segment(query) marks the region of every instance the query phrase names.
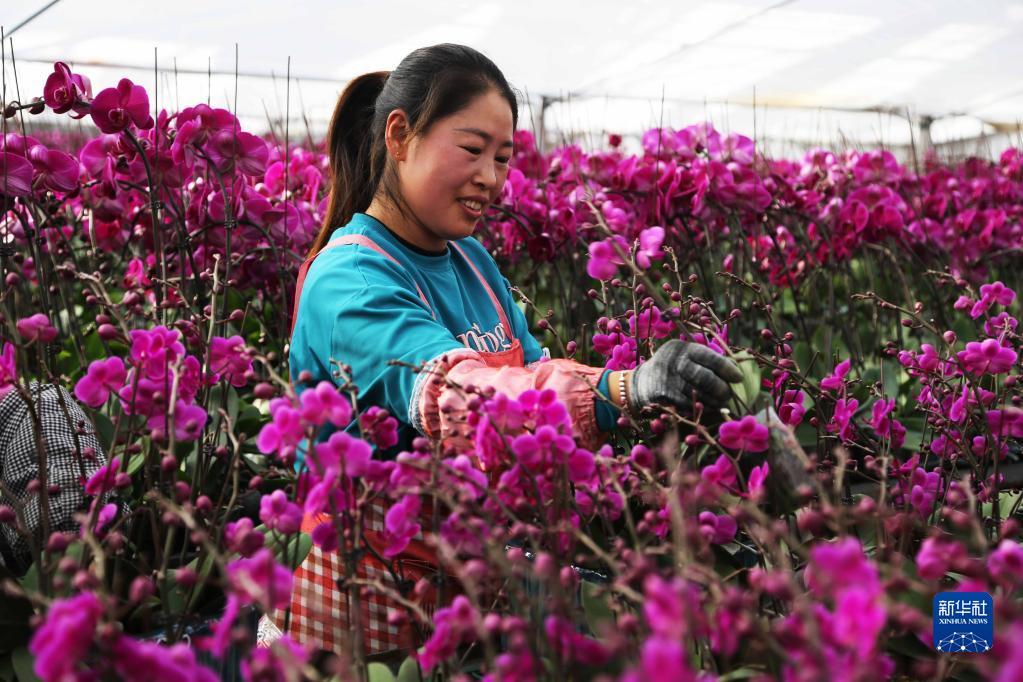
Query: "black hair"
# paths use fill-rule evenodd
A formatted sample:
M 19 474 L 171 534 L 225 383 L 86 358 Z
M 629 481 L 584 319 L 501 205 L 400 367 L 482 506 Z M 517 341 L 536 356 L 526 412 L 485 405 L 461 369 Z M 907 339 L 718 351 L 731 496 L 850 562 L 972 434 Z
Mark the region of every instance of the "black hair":
M 365 211 L 380 191 L 402 211 L 404 203 L 400 196 L 394 164 L 390 162 L 385 143 L 385 126 L 389 114 L 398 108 L 407 114 L 411 135 L 424 135 L 436 121 L 461 111 L 477 97 L 493 89 L 507 101 L 512 110 L 513 130 L 517 127 L 518 111 L 515 93 L 498 67 L 482 53 L 468 46 L 446 43 L 417 49 L 405 57 L 392 72 L 381 71 L 364 74 L 351 81 L 340 95 L 333 114 L 326 141 L 331 173 L 329 203 L 322 227 L 310 251 L 313 256 L 321 250 L 334 230 L 350 221 L 354 213 Z

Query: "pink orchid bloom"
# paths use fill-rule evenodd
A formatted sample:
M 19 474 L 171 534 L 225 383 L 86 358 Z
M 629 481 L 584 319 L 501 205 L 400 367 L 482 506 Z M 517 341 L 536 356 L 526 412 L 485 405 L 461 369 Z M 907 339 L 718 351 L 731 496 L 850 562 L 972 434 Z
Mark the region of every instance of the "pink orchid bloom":
M 17 380 L 16 351 L 15 347 L 9 342 L 4 342 L 0 356 L 0 399 L 3 399 L 13 388 Z
M 442 661 L 454 655 L 458 646 L 466 636 L 474 634 L 481 617 L 465 595 L 457 595 L 449 606 L 437 610 L 433 618 L 434 631 L 418 653 L 419 663 L 427 674 Z
M 254 135 L 248 133 L 223 130 L 212 136 L 205 146 L 206 151 L 210 158 L 221 173 L 231 173 L 236 167 L 240 172 L 246 175 L 258 177 L 264 175 L 269 154 L 266 142 Z
M 644 269 L 648 269 L 651 265 L 652 260 L 658 260 L 664 258 L 664 253 L 661 249 L 665 236 L 665 231 L 663 227 L 655 226 L 646 229 L 642 231 L 639 238 L 640 244 L 636 256 L 636 261 L 639 266 Z
M 716 484 L 725 487 L 729 487 L 735 484 L 737 477 L 736 471 L 734 465 L 727 455 L 723 454 L 718 457 L 714 464 L 703 467 L 701 474 L 704 481 L 710 484 Z
M 385 515 L 385 527 L 383 535 L 386 544 L 382 552 L 383 556 L 390 559 L 404 551 L 413 537 L 420 533 L 421 527 L 417 521 L 421 507 L 421 502 L 418 495 L 405 495 L 401 500 L 392 506 Z
M 257 448 L 264 454 L 288 458 L 294 455 L 298 445 L 305 435 L 305 425 L 302 420 L 300 411 L 293 406 L 290 400 L 283 398 L 274 398 L 270 404 L 271 421 L 263 426 L 257 438 Z
M 787 425 L 795 427 L 801 423 L 806 411 L 804 405 L 805 393 L 800 390 L 786 390 L 783 395 L 778 410 L 778 415 L 780 420 Z
M 24 157 L 4 150 L 0 155 L 0 195 L 11 197 L 23 197 L 32 194 L 33 168 L 32 163 Z
M 104 612 L 104 608 L 98 597 L 90 592 L 84 592 L 75 596 L 54 601 L 50 606 L 40 626 L 35 630 L 28 647 L 34 658 L 33 671 L 44 680 L 79 679 L 78 668 L 94 645 L 93 639 Z
M 176 440 L 185 442 L 199 439 L 205 426 L 208 416 L 204 408 L 198 405 L 189 404 L 182 400 L 178 400 L 175 404 L 174 413 L 174 435 Z M 162 411 L 151 415 L 147 421 L 147 426 L 157 435 L 166 436 L 167 419 Z
M 333 552 L 337 550 L 340 545 L 337 528 L 328 520 L 317 525 L 310 534 L 313 544 L 325 552 Z
M 353 477 L 361 477 L 366 475 L 371 471 L 372 461 L 372 450 L 366 441 L 353 437 L 343 431 L 336 431 L 324 442 L 315 444 L 315 457 L 310 459 L 309 466 L 319 474 L 324 475 L 331 470 Z
M 54 341 L 57 336 L 57 329 L 51 325 L 47 316 L 42 313 L 37 313 L 26 318 L 23 318 L 17 321 L 16 328 L 19 334 L 25 339 L 30 342 L 48 343 Z
M 278 564 L 272 551 L 268 548 L 262 548 L 255 552 L 251 558 L 244 558 L 233 561 L 227 566 L 227 574 L 232 592 L 240 596 L 244 603 L 254 603 L 259 605 L 266 611 L 287 606 L 290 602 L 293 580 L 291 571 Z
M 169 329 L 161 325 L 148 330 L 136 329 L 130 330 L 131 346 L 130 354 L 133 364 L 141 369 L 146 377 L 153 380 L 159 380 L 164 378 L 171 365 L 184 355 L 185 349 L 180 340 L 181 336 L 180 331 Z
M 279 489 L 261 498 L 259 518 L 266 524 L 267 528 L 285 535 L 290 535 L 298 532 L 301 526 L 303 516 L 302 509 L 296 504 L 290 501 L 286 493 Z
M 705 537 L 707 541 L 713 544 L 724 544 L 729 542 L 734 539 L 737 531 L 737 524 L 734 518 L 728 515 L 717 515 L 709 511 L 704 511 L 699 514 L 698 519 L 701 534 Z
M 380 448 L 390 448 L 398 442 L 397 427 L 398 429 L 398 421 L 385 410 L 377 406 L 371 406 L 359 416 L 360 433 L 368 440 Z
M 613 278 L 617 272 L 618 266 L 624 264 L 624 261 L 613 246 L 610 239 L 589 243 L 589 259 L 587 265 L 587 272 L 591 278 L 602 280 L 607 280 Z M 614 241 L 618 243 L 622 253 L 629 254 L 629 248 L 623 237 L 616 235 Z
M 346 427 L 351 420 L 352 416 L 351 403 L 334 385 L 326 381 L 321 381 L 317 386 L 304 390 L 299 397 L 301 408 L 301 415 L 303 419 L 310 423 L 320 426 L 328 422 L 338 427 Z
M 149 112 L 149 98 L 144 88 L 125 78 L 120 80 L 116 88 L 107 88 L 97 94 L 91 105 L 90 114 L 94 122 L 101 131 L 108 134 L 119 133 L 132 124 L 141 129 L 148 129 L 155 124 Z
M 940 580 L 946 573 L 967 560 L 967 552 L 962 543 L 954 539 L 938 536 L 926 538 L 922 544 L 916 556 L 916 562 L 918 575 L 925 580 Z
M 844 380 L 850 369 L 851 365 L 851 361 L 847 359 L 835 366 L 833 373 L 821 380 L 820 385 L 822 389 L 831 390 L 837 390 L 844 386 Z
M 1010 371 L 1018 356 L 1016 352 L 1010 348 L 1002 345 L 997 339 L 987 339 L 981 342 L 968 342 L 964 350 L 956 354 L 965 371 L 978 375 L 987 374 L 998 374 Z
M 134 258 L 129 261 L 122 282 L 126 288 L 147 288 L 151 286 L 152 282 L 147 273 L 146 264 L 140 258 Z
M 213 671 L 197 659 L 195 648 L 183 642 L 170 646 L 152 641 L 140 641 L 122 633 L 110 649 L 110 656 L 117 679 L 127 682 L 138 682 L 172 680 L 189 680 L 193 682 L 215 682 L 219 678 Z
M 222 378 L 227 379 L 232 386 L 241 388 L 246 385 L 253 369 L 251 356 L 246 348 L 244 340 L 241 336 L 236 335 L 229 338 L 215 337 L 211 339 L 209 351 L 209 368 L 216 376 L 215 382 Z
M 828 430 L 833 433 L 837 432 L 842 440 L 849 440 L 852 436 L 852 420 L 855 413 L 859 406 L 858 399 L 839 399 L 836 403 L 832 423 L 828 425 Z
M 1011 406 L 1007 406 L 1000 410 L 988 410 L 985 415 L 988 426 L 993 434 L 997 437 L 1002 437 L 1023 438 L 1023 410 Z
M 859 541 L 851 536 L 829 542 L 820 542 L 811 549 L 809 562 L 806 568 L 805 578 L 807 585 L 815 595 L 825 596 L 839 592 L 847 586 L 854 585 L 873 590 L 879 588 L 880 583 L 876 567 L 865 554 Z
M 1016 299 L 1016 293 L 1000 281 L 997 281 L 993 283 L 980 286 L 981 299 L 972 306 L 970 313 L 971 318 L 976 319 L 986 312 L 992 305 L 997 304 L 1004 306 L 1010 305 Z
M 111 391 L 117 391 L 124 384 L 127 374 L 124 364 L 120 357 L 113 356 L 103 360 L 92 361 L 89 366 L 86 374 L 75 384 L 74 393 L 79 400 L 93 408 L 97 408 L 104 404 L 109 397 Z
M 958 311 L 964 311 L 971 308 L 975 305 L 975 301 L 971 298 L 965 295 L 960 295 L 954 303 L 953 308 Z
M 44 86 L 44 101 L 57 115 L 73 110 L 76 115 L 72 114 L 72 118 L 78 119 L 83 118 L 89 109 L 88 101 L 92 98 L 92 89 L 90 80 L 85 76 L 73 73 L 65 62 L 55 62 L 54 67 L 54 72 L 49 75 Z
M 245 516 L 236 521 L 227 523 L 224 529 L 224 539 L 225 547 L 231 552 L 236 553 L 243 557 L 248 557 L 264 546 L 265 536 L 262 532 L 254 530 L 253 520 Z
M 87 495 L 100 495 L 111 490 L 116 486 L 121 458 L 115 457 L 107 464 L 101 467 L 94 473 L 90 476 L 85 485 L 84 490 Z
M 1023 583 L 1023 546 L 1011 539 L 1003 539 L 995 550 L 988 558 L 987 568 L 993 579 L 998 582 L 1014 586 Z
M 725 422 L 720 425 L 718 437 L 720 443 L 726 448 L 748 452 L 761 452 L 767 449 L 769 441 L 769 430 L 766 425 L 759 423 L 753 415 L 747 415 L 738 420 Z
M 753 467 L 747 480 L 748 490 L 746 497 L 755 501 L 762 499 L 765 492 L 765 483 L 770 471 L 769 463 L 765 461 L 762 465 Z
M 643 614 L 647 623 L 654 634 L 678 640 L 686 635 L 688 628 L 685 617 L 686 613 L 685 601 L 688 596 L 685 582 L 679 577 L 674 577 L 669 581 L 656 574 L 651 574 L 644 580 L 644 591 Z
M 71 192 L 79 186 L 79 179 L 81 168 L 77 159 L 61 151 L 47 149 L 41 145 L 35 145 L 29 151 L 28 157 L 34 168 L 36 175 L 35 185 L 55 192 Z

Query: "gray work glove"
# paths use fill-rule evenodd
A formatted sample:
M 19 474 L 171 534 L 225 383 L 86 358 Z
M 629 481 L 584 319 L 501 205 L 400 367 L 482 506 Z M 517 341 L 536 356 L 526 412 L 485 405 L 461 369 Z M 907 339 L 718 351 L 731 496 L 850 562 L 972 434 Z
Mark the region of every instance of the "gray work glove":
M 733 393 L 729 384 L 742 381 L 742 373 L 733 361 L 703 345 L 674 339 L 661 346 L 651 358 L 637 368 L 632 375 L 629 397 L 630 411 L 636 414 L 643 408 L 655 403 L 673 406 L 684 411 L 691 411 L 694 399 L 713 409 L 725 405 Z

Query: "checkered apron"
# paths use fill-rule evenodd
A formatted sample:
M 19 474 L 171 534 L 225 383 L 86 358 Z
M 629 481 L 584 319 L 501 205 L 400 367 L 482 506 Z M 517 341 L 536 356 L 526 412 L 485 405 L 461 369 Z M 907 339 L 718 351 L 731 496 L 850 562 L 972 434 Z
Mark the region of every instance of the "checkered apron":
M 354 620 L 347 590 L 338 590 L 337 579 L 346 573 L 342 557 L 336 552 L 326 552 L 314 546 L 303 563 L 295 572 L 291 603 L 287 612 L 280 610 L 263 619 L 260 626 L 262 644 L 268 644 L 281 632 L 287 632 L 295 641 L 340 654 L 352 640 L 352 628 L 361 626 L 366 655 L 415 650 L 423 643 L 409 618 L 399 626 L 388 621 L 391 611 L 405 613 L 404 607 L 375 590 L 362 590 L 358 623 Z M 431 616 L 437 603 L 447 604 L 458 592 L 458 586 L 453 579 L 442 577 L 435 551 L 426 545 L 420 533 L 412 539 L 406 550 L 392 560 L 391 566 L 405 585 L 413 585 L 425 577 L 430 586 L 421 597 L 411 597 Z M 466 260 L 489 296 L 512 344 L 512 348 L 497 352 L 480 352 L 482 359 L 489 367 L 524 366 L 523 350 L 494 292 L 469 258 L 456 243 L 449 243 Z M 390 502 L 377 497 L 364 512 L 364 537 L 377 553 L 382 553 L 385 515 Z M 367 551 L 358 562 L 355 573 L 359 579 L 378 580 L 389 588 L 401 592 L 387 566 Z M 397 260 L 365 235 L 345 235 L 328 243 L 323 250 L 349 244 L 357 244 L 374 250 L 397 264 Z M 419 521 L 421 527 L 428 528 L 432 526 L 432 507 L 424 500 Z M 302 532 L 309 532 L 330 516 L 320 515 L 303 519 Z M 312 259 L 302 264 L 299 274 L 295 305 L 295 315 L 305 276 Z M 419 289 L 419 296 L 426 303 L 424 293 Z M 495 472 L 488 472 L 492 479 Z
M 353 627 L 361 627 L 367 655 L 417 647 L 421 643 L 408 619 L 401 627 L 388 622 L 388 614 L 392 611 L 404 613 L 403 607 L 375 590 L 365 588 L 361 592 L 361 613 L 358 623 L 354 622 L 348 591 L 338 589 L 337 579 L 346 574 L 343 560 L 338 551 L 326 552 L 314 546 L 305 560 L 295 573 L 288 628 L 284 611 L 275 612 L 271 620 L 282 632 L 287 630 L 295 641 L 314 644 L 318 648 L 339 653 L 351 642 Z M 432 585 L 423 596 L 421 605 L 428 614 L 432 614 L 440 581 L 434 552 L 426 546 L 421 533 L 414 537 L 405 551 L 394 560 L 392 566 L 400 581 L 410 586 L 424 578 Z M 376 497 L 363 514 L 364 534 L 367 543 L 380 554 L 383 547 L 384 518 L 390 502 Z M 387 566 L 371 554 L 367 553 L 357 562 L 356 575 L 360 580 L 376 580 L 396 591 L 401 592 Z M 310 532 L 317 524 L 330 520 L 327 514 L 305 517 L 301 531 Z M 429 511 L 420 515 L 420 525 L 429 524 Z

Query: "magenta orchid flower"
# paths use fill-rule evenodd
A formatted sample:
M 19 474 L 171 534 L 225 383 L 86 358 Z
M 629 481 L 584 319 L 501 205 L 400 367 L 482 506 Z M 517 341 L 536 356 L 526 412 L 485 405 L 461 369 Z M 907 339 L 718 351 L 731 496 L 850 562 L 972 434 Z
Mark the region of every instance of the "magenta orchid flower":
M 84 489 L 87 495 L 100 495 L 113 489 L 118 482 L 121 458 L 115 457 L 108 464 L 101 467 L 87 480 Z
M 385 527 L 383 535 L 385 543 L 382 553 L 386 558 L 393 558 L 405 550 L 413 537 L 420 533 L 421 529 L 420 525 L 417 521 L 421 506 L 419 495 L 406 495 L 388 510 L 385 516 Z
M 962 543 L 954 539 L 936 536 L 927 538 L 921 545 L 916 557 L 918 575 L 925 580 L 941 580 L 948 570 L 958 569 L 960 565 L 967 561 L 967 552 Z
M 310 467 L 318 473 L 325 476 L 331 470 L 352 477 L 361 477 L 370 473 L 372 465 L 372 450 L 368 443 L 361 439 L 355 438 L 342 431 L 335 431 L 325 442 L 317 443 L 314 447 L 315 456 L 309 463 Z
M 811 549 L 810 558 L 805 577 L 807 585 L 814 594 L 820 596 L 831 595 L 840 592 L 848 586 L 858 586 L 873 590 L 879 588 L 880 583 L 876 567 L 865 554 L 859 541 L 852 537 L 846 537 L 830 542 L 823 542 L 816 545 Z
M 820 385 L 822 389 L 831 390 L 837 390 L 843 387 L 845 378 L 848 374 L 851 366 L 851 361 L 847 359 L 836 365 L 832 373 L 820 381 Z
M 258 177 L 264 174 L 269 156 L 269 152 L 266 142 L 254 135 L 248 133 L 229 130 L 222 130 L 211 137 L 205 146 L 206 151 L 213 163 L 221 173 L 231 173 L 236 167 L 240 172 L 246 175 Z
M 738 420 L 725 422 L 720 425 L 718 438 L 720 443 L 726 448 L 748 452 L 761 452 L 767 449 L 769 440 L 769 430 L 767 426 L 758 422 L 753 415 L 747 415 Z
M 232 591 L 242 598 L 243 603 L 254 603 L 260 605 L 266 611 L 286 607 L 290 600 L 293 581 L 292 573 L 284 567 L 278 564 L 272 551 L 268 547 L 257 550 L 251 557 L 234 560 L 227 567 L 228 578 Z
M 290 535 L 298 532 L 301 526 L 303 516 L 302 509 L 296 504 L 290 501 L 283 490 L 278 489 L 272 493 L 261 498 L 259 517 L 266 525 L 270 529 L 285 535 Z
M 246 348 L 244 340 L 241 336 L 236 335 L 229 338 L 215 337 L 211 339 L 209 351 L 209 368 L 217 377 L 213 380 L 226 379 L 234 387 L 242 387 L 246 385 L 253 371 L 251 354 Z
M 10 390 L 12 390 L 17 380 L 16 352 L 14 346 L 8 342 L 4 342 L 0 356 L 0 399 L 3 399 Z
M 175 403 L 174 414 L 174 436 L 176 440 L 184 442 L 200 439 L 208 417 L 206 410 L 200 406 L 187 403 L 181 399 Z M 167 418 L 162 411 L 151 415 L 147 421 L 147 425 L 154 433 L 154 437 L 166 437 Z
M 109 397 L 111 391 L 116 391 L 124 385 L 127 374 L 124 364 L 120 357 L 115 356 L 102 360 L 93 361 L 89 366 L 86 374 L 75 384 L 74 393 L 79 400 L 93 408 L 97 408 L 104 404 Z
M 92 648 L 96 629 L 105 610 L 98 597 L 90 592 L 84 592 L 73 597 L 54 601 L 50 606 L 42 623 L 35 631 L 28 647 L 34 658 L 33 671 L 44 680 L 80 679 L 77 669 Z
M 360 432 L 364 438 L 379 447 L 384 449 L 394 446 L 398 441 L 397 429 L 399 423 L 387 411 L 377 406 L 369 406 L 359 417 Z
M 976 319 L 986 312 L 992 305 L 997 304 L 1004 306 L 1010 305 L 1016 299 L 1016 293 L 1000 281 L 983 285 L 980 288 L 981 297 L 972 307 L 970 311 L 971 318 Z
M 155 124 L 149 112 L 149 103 L 148 96 L 144 88 L 125 78 L 120 80 L 116 87 L 104 89 L 97 94 L 91 105 L 90 114 L 94 122 L 101 131 L 108 134 L 119 133 L 133 124 L 139 129 L 149 129 Z
M 859 401 L 854 398 L 850 399 L 839 399 L 836 403 L 832 422 L 828 427 L 829 431 L 833 433 L 837 432 L 842 440 L 849 440 L 852 436 L 852 418 L 859 406 Z
M 703 467 L 702 472 L 702 480 L 710 484 L 720 485 L 724 487 L 729 487 L 735 484 L 737 477 L 736 471 L 734 465 L 727 455 L 723 454 L 718 457 L 714 464 Z
M 133 364 L 141 369 L 146 377 L 153 380 L 163 379 L 171 365 L 184 355 L 184 347 L 180 340 L 180 332 L 161 325 L 148 330 L 134 329 L 129 332 L 131 340 L 131 347 L 130 354 Z
M 30 343 L 34 342 L 47 343 L 54 341 L 57 336 L 57 329 L 51 325 L 48 317 L 42 313 L 37 313 L 26 318 L 23 318 L 17 321 L 16 328 L 19 334 Z
M 198 660 L 195 647 L 182 642 L 170 646 L 152 641 L 141 641 L 122 634 L 116 640 L 110 648 L 110 656 L 117 679 L 127 682 L 154 682 L 172 680 L 188 680 L 192 682 L 216 682 L 219 678 L 211 669 Z
M 616 273 L 619 265 L 623 265 L 624 261 L 618 254 L 610 239 L 593 242 L 589 245 L 589 260 L 587 264 L 587 272 L 593 279 L 606 280 L 611 279 Z M 624 254 L 629 252 L 628 246 L 623 237 L 616 235 L 615 240 Z
M 641 231 L 639 239 L 640 243 L 636 256 L 636 261 L 639 266 L 644 269 L 648 269 L 651 265 L 652 260 L 658 260 L 664 258 L 664 253 L 661 249 L 665 236 L 665 231 L 663 227 L 655 226 Z
M 70 155 L 58 150 L 49 150 L 41 145 L 36 145 L 29 150 L 28 157 L 34 168 L 36 175 L 35 185 L 55 192 L 70 192 L 78 188 L 81 169 L 79 161 Z
M 257 446 L 260 452 L 269 455 L 277 455 L 286 459 L 291 457 L 295 452 L 299 443 L 305 435 L 305 427 L 299 410 L 294 407 L 290 400 L 283 398 L 276 398 L 270 401 L 270 407 L 271 421 L 262 428 L 257 438 Z
M 458 646 L 465 637 L 474 634 L 480 620 L 480 616 L 467 597 L 458 594 L 453 600 L 450 606 L 437 610 L 433 618 L 434 631 L 418 653 L 418 660 L 426 675 L 442 661 L 454 655 Z
M 778 410 L 778 415 L 780 420 L 787 425 L 795 427 L 801 423 L 806 411 L 804 405 L 805 393 L 797 389 L 795 390 L 786 390 L 783 395 Z
M 1012 586 L 1017 586 L 1023 583 L 1023 546 L 1011 539 L 1003 539 L 995 550 L 988 558 L 988 570 L 994 580 Z
M 965 371 L 978 375 L 987 374 L 999 374 L 1009 372 L 1018 357 L 1015 351 L 1001 343 L 996 339 L 987 339 L 981 342 L 970 342 L 966 344 L 965 350 L 959 352 L 957 356 Z
M 704 511 L 699 514 L 698 519 L 700 532 L 706 540 L 712 544 L 724 544 L 733 540 L 737 531 L 737 524 L 734 518 L 728 515 L 717 515 L 709 511 Z
M 44 101 L 57 115 L 73 110 L 72 118 L 78 119 L 83 118 L 89 109 L 89 101 L 92 97 L 92 88 L 90 80 L 85 76 L 73 73 L 65 62 L 55 62 L 54 67 L 54 72 L 49 75 L 44 86 Z
M 345 427 L 352 419 L 352 409 L 350 401 L 330 382 L 322 381 L 314 387 L 304 390 L 299 397 L 301 408 L 301 415 L 303 419 L 312 424 L 320 426 L 328 422 L 338 427 Z
M 0 195 L 11 197 L 23 197 L 32 194 L 33 176 L 33 165 L 27 158 L 4 150 L 0 155 Z
M 746 497 L 755 501 L 762 499 L 765 492 L 765 484 L 770 471 L 769 463 L 766 461 L 762 464 L 753 468 L 747 480 L 748 490 Z
M 250 557 L 265 544 L 265 534 L 255 529 L 252 519 L 245 516 L 236 521 L 227 523 L 224 529 L 224 539 L 225 547 L 230 551 L 238 554 L 243 557 Z

